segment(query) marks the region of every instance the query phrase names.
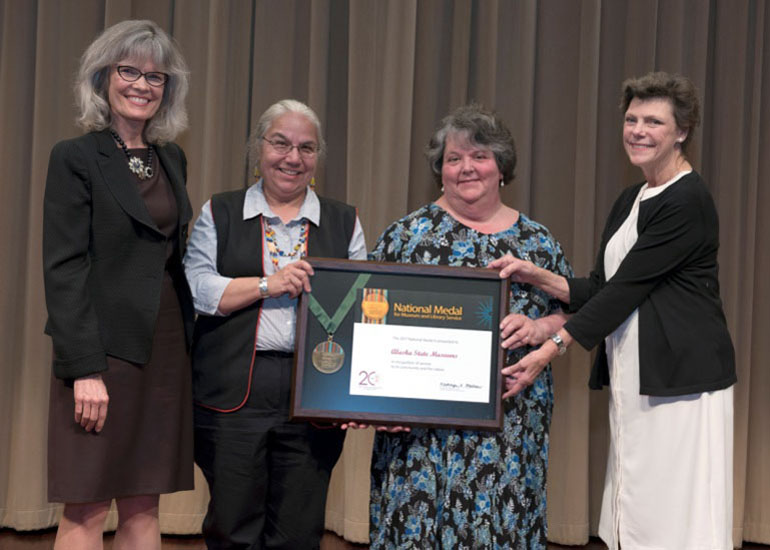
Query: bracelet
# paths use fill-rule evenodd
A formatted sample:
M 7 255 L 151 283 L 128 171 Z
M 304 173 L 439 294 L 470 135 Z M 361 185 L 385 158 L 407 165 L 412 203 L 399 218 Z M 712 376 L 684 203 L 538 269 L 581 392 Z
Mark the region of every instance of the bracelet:
M 265 298 L 268 297 L 268 286 L 267 277 L 262 277 L 260 280 L 258 287 L 259 292 L 261 298 Z
M 567 348 L 562 338 L 558 333 L 554 333 L 548 338 L 556 345 L 558 349 L 558 355 L 561 356 L 565 354 L 567 350 Z

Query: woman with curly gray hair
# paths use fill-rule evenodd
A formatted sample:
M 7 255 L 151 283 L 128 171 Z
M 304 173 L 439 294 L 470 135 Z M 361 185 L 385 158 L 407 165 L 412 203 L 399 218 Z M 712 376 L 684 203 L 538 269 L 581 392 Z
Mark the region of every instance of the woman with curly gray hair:
M 89 47 L 82 57 L 75 90 L 80 124 L 88 133 L 56 144 L 51 153 L 44 202 L 43 257 L 48 320 L 46 330 L 53 340 L 53 363 L 50 398 L 49 437 L 49 501 L 66 503 L 55 542 L 55 549 L 100 548 L 103 527 L 112 499 L 116 499 L 119 519 L 115 545 L 126 548 L 159 549 L 158 494 L 193 489 L 191 383 L 188 353 L 194 314 L 190 292 L 181 265 L 192 210 L 186 192 L 186 158 L 180 147 L 170 141 L 186 126 L 187 67 L 175 43 L 152 21 L 124 21 L 105 30 Z
M 396 428 L 376 433 L 372 459 L 370 522 L 371 549 L 420 548 L 509 548 L 546 549 L 546 477 L 549 428 L 553 404 L 553 381 L 549 365 L 525 393 L 504 401 L 503 429 L 497 433 L 465 430 L 414 428 L 407 432 Z M 477 105 L 461 107 L 445 118 L 430 141 L 427 153 L 434 179 L 442 194 L 435 201 L 394 222 L 380 237 L 369 259 L 381 261 L 482 267 L 507 254 L 530 259 L 566 276 L 572 272 L 559 244 L 547 228 L 503 202 L 500 189 L 513 180 L 516 158 L 513 136 L 500 118 Z M 543 342 L 565 322 L 558 300 L 531 286 L 513 284 L 510 294 L 510 313 L 502 323 L 500 340 L 508 352 L 507 363 L 512 363 Z

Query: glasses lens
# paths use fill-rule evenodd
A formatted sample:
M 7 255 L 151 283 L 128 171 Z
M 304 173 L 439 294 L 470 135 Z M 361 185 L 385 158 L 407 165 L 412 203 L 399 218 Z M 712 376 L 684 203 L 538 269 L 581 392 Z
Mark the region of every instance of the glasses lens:
M 145 78 L 150 85 L 155 86 L 161 86 L 165 84 L 167 80 L 167 76 L 165 73 L 157 72 L 150 72 L 145 74 Z
M 279 139 L 271 140 L 267 138 L 262 138 L 270 144 L 277 153 L 284 155 L 290 153 L 292 149 L 296 147 L 299 154 L 306 157 L 311 157 L 315 155 L 318 149 L 316 144 L 312 143 L 306 143 L 301 145 L 295 146 L 285 141 Z
M 279 140 L 268 141 L 279 154 L 284 154 L 288 153 L 291 149 L 291 145 L 289 143 Z
M 141 76 L 141 72 L 137 69 L 133 67 L 129 66 L 118 66 L 117 70 L 120 76 L 125 80 L 131 82 L 135 81 Z
M 317 150 L 317 145 L 310 143 L 299 146 L 299 150 L 302 155 L 307 156 L 312 156 L 316 154 Z

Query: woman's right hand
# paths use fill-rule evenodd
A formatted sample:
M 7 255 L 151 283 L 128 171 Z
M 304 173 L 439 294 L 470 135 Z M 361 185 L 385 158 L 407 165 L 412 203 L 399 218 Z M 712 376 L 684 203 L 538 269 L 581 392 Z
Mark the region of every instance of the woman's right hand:
M 87 432 L 94 431 L 97 433 L 101 432 L 105 423 L 107 415 L 109 398 L 107 390 L 100 374 L 95 374 L 79 378 L 74 381 L 75 422 L 80 424 Z
M 268 289 L 268 293 L 270 297 L 277 297 L 285 293 L 294 298 L 301 294 L 304 289 L 307 292 L 311 292 L 310 278 L 314 273 L 312 266 L 306 260 L 298 260 L 298 261 L 290 263 L 272 275 L 267 277 Z
M 530 284 L 538 287 L 547 293 L 565 303 L 570 303 L 570 294 L 569 285 L 565 277 L 539 267 L 532 262 L 519 259 L 510 254 L 506 255 L 489 263 L 487 267 L 500 270 L 499 275 L 501 279 L 510 278 L 511 282 Z
M 496 259 L 489 263 L 487 267 L 500 270 L 500 278 L 504 279 L 510 277 L 513 282 L 531 283 L 536 269 L 536 266 L 531 262 L 519 259 L 510 254 L 504 256 Z

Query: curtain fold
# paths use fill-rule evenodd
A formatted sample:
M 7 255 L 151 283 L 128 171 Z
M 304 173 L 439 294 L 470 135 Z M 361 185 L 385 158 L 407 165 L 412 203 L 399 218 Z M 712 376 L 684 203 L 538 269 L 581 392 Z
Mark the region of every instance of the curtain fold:
M 291 96 L 308 103 L 320 116 L 329 150 L 316 175 L 319 193 L 357 205 L 370 248 L 387 224 L 439 196 L 423 154 L 430 135 L 442 117 L 461 104 L 474 100 L 498 111 L 509 124 L 517 144 L 516 180 L 502 191 L 505 202 L 547 226 L 561 242 L 578 275 L 591 270 L 606 215 L 621 189 L 643 177 L 626 159 L 621 142 L 620 84 L 624 78 L 659 69 L 689 75 L 701 91 L 703 123 L 695 133 L 689 156 L 710 187 L 720 215 L 720 281 L 725 310 L 737 354 L 739 381 L 735 390 L 735 545 L 744 540 L 770 544 L 770 379 L 766 364 L 770 359 L 770 279 L 770 222 L 762 214 L 770 208 L 770 18 L 765 2 L 694 0 L 579 0 L 285 0 L 0 0 L 0 226 L 0 415 L 0 525 L 22 530 L 55 525 L 61 507 L 46 502 L 47 408 L 51 347 L 42 331 L 46 319 L 41 262 L 42 201 L 49 151 L 56 141 L 77 135 L 72 85 L 80 54 L 103 28 L 126 18 L 152 18 L 177 39 L 190 67 L 189 130 L 178 138 L 188 157 L 188 189 L 195 211 L 215 192 L 243 187 L 254 179 L 246 159 L 246 138 L 262 111 L 277 100 Z M 577 348 L 554 364 L 556 402 L 551 430 L 548 496 L 549 539 L 562 544 L 583 544 L 597 528 L 608 440 L 607 392 L 588 392 L 587 381 L 592 355 Z M 372 431 L 351 432 L 332 481 L 327 510 L 327 526 L 355 542 L 368 540 L 368 472 Z M 161 527 L 167 533 L 198 533 L 208 497 L 203 477 L 196 471 L 196 490 L 161 497 Z
M 764 329 L 770 322 L 770 313 L 765 305 L 770 304 L 770 286 L 766 281 L 770 266 L 770 223 L 764 212 L 770 198 L 770 187 L 767 182 L 770 177 L 770 156 L 766 153 L 770 140 L 770 111 L 768 107 L 768 88 L 770 84 L 770 16 L 766 4 L 761 4 L 754 19 L 756 32 L 752 100 L 752 108 L 748 118 L 753 122 L 750 134 L 749 175 L 755 201 L 751 204 L 751 217 L 755 225 L 755 230 L 747 239 L 753 246 L 747 246 L 744 258 L 747 274 L 753 278 L 749 292 L 752 299 L 752 314 L 746 330 L 750 332 L 749 364 L 752 365 L 748 397 L 748 415 L 746 465 L 745 497 L 743 501 L 743 540 L 770 541 L 770 509 L 767 504 L 770 481 L 770 462 L 766 454 L 770 446 L 770 407 L 757 405 L 762 402 L 766 403 L 767 389 L 770 385 L 770 372 L 765 368 L 759 368 L 770 355 L 770 345 Z

